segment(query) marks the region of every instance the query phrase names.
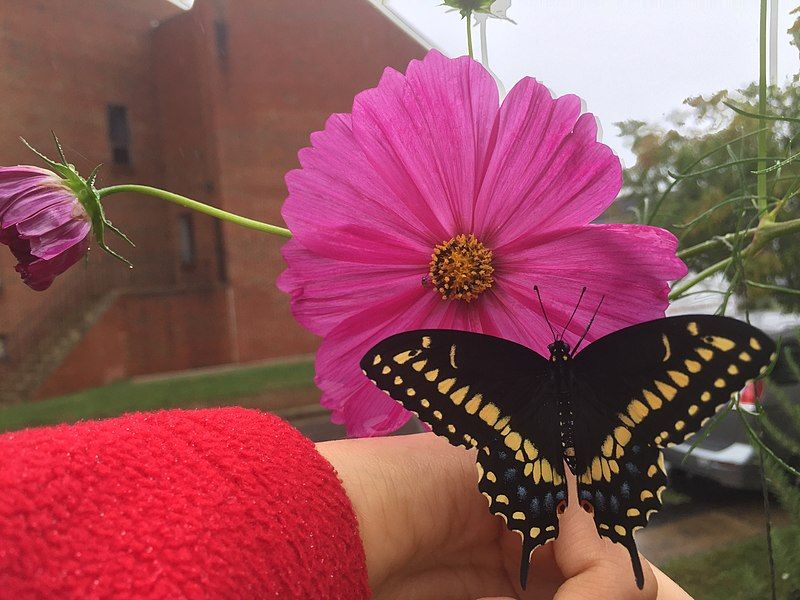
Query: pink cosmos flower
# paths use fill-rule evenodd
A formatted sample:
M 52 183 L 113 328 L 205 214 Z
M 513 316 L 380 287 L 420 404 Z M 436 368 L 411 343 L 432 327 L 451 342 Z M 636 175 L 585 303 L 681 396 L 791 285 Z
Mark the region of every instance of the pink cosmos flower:
M 324 339 L 317 353 L 316 381 L 335 422 L 346 424 L 350 436 L 380 435 L 400 427 L 410 415 L 363 377 L 358 364 L 364 353 L 379 340 L 397 332 L 419 328 L 451 328 L 493 334 L 521 343 L 546 355 L 552 336 L 533 292 L 535 283 L 541 289 L 549 318 L 556 328 L 564 327 L 584 285 L 589 289 L 565 336 L 570 344 L 581 334 L 602 295 L 606 298 L 586 339 L 590 341 L 627 325 L 663 316 L 667 303 L 668 281 L 684 276 L 686 267 L 675 255 L 677 240 L 667 231 L 641 225 L 590 224 L 613 201 L 621 186 L 621 163 L 608 147 L 596 141 L 597 127 L 592 114 L 581 114 L 580 98 L 572 95 L 553 98 L 545 86 L 530 77 L 519 81 L 499 107 L 498 89 L 489 73 L 478 63 L 466 57 L 451 60 L 433 50 L 421 61 L 412 61 L 405 75 L 388 68 L 377 86 L 356 96 L 351 114 L 334 114 L 299 155 L 302 168 L 286 174 L 289 195 L 281 211 L 294 236 L 282 250 L 288 266 L 277 285 L 290 294 L 293 313 L 301 324 Z
M 91 226 L 90 217 L 87 212 L 65 180 L 51 171 L 31 166 L 0 167 L 0 243 L 8 245 L 18 262 L 15 268 L 27 285 L 37 291 L 48 289 L 56 277 L 80 260 L 88 251 Z

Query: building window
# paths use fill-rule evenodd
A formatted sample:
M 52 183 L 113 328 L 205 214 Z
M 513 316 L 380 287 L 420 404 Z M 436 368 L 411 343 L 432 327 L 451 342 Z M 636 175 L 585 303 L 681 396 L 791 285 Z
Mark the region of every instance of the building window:
M 131 161 L 130 152 L 130 130 L 128 120 L 127 106 L 113 104 L 108 106 L 107 114 L 108 120 L 108 135 L 111 148 L 113 165 L 130 165 Z
M 179 221 L 179 253 L 182 268 L 187 269 L 194 267 L 196 260 L 196 249 L 194 228 L 193 221 L 193 215 L 190 213 L 180 214 Z
M 227 23 L 219 20 L 214 22 L 214 28 L 217 54 L 221 63 L 225 66 L 227 62 L 229 54 L 229 35 Z

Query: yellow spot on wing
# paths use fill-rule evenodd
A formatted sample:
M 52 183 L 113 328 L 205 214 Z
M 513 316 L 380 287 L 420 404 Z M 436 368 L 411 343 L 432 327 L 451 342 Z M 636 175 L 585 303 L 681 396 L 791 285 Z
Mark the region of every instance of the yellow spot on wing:
M 617 534 L 621 536 L 625 536 L 627 532 L 626 533 L 626 529 L 622 526 L 620 525 L 616 525 L 615 524 L 614 529 Z
M 517 450 L 520 448 L 522 441 L 520 434 L 512 431 L 505 438 L 505 444 L 513 450 Z
M 752 359 L 750 354 L 746 352 L 741 352 L 739 355 L 739 359 L 743 361 L 744 362 L 750 362 Z
M 602 445 L 601 450 L 604 456 L 608 457 L 612 456 L 614 445 L 614 441 L 611 436 L 607 436 Z
M 534 482 L 538 484 L 541 478 L 541 461 L 536 461 L 534 462 L 533 467 L 533 478 Z
M 599 457 L 595 457 L 591 464 L 591 475 L 593 480 L 598 481 L 602 478 L 602 468 Z
M 639 423 L 644 419 L 649 412 L 649 410 L 642 402 L 636 399 L 629 404 L 627 409 L 629 414 L 631 418 L 634 422 Z
M 526 438 L 523 442 L 523 448 L 527 457 L 531 460 L 535 459 L 538 454 L 538 452 L 532 443 Z
M 393 357 L 393 360 L 399 364 L 403 364 L 420 354 L 421 350 L 409 350 L 411 351 L 406 351 L 398 354 Z
M 650 391 L 645 389 L 643 391 L 643 395 L 645 399 L 651 408 L 655 410 L 661 408 L 662 404 L 662 399 Z
M 479 417 L 489 425 L 492 426 L 495 424 L 498 419 L 500 412 L 497 406 L 492 403 L 488 403 L 479 411 Z M 469 389 L 467 388 L 461 388 L 464 389 Z
M 475 414 L 480 406 L 482 399 L 482 394 L 476 394 L 465 404 L 464 409 L 470 414 Z
M 526 518 L 524 513 L 520 511 L 517 511 L 512 514 L 512 518 L 516 520 L 525 520 L 525 518 Z
M 543 481 L 548 483 L 552 481 L 553 475 L 552 468 L 550 464 L 545 458 L 541 460 L 542 465 L 541 469 L 542 469 L 541 475 Z
M 433 410 L 433 415 L 437 420 L 441 420 L 443 416 L 441 412 L 437 410 L 435 410 L 434 412 Z
M 526 463 L 524 467 L 524 476 L 529 477 L 531 474 L 533 470 L 533 464 L 531 463 Z
M 689 380 L 688 376 L 684 373 L 677 371 L 669 370 L 668 374 L 672 381 L 680 387 L 687 387 L 689 384 Z
M 644 501 L 650 498 L 653 498 L 654 496 L 652 492 L 648 490 L 643 490 L 640 495 L 641 502 L 642 501 Z
M 394 384 L 396 385 L 400 385 L 404 382 L 403 381 L 402 377 L 398 376 L 397 375 L 394 379 Z
M 439 392 L 444 394 L 448 393 L 455 383 L 456 382 L 455 378 L 449 378 L 443 380 L 438 384 L 437 388 Z
M 455 369 L 457 369 L 457 365 L 455 363 L 456 346 L 452 344 L 450 351 L 450 362 L 451 366 Z
M 710 400 L 711 399 L 711 395 L 710 392 L 706 391 L 702 393 L 700 397 L 703 402 L 706 402 Z
M 702 367 L 701 363 L 693 360 L 688 359 L 684 361 L 684 364 L 690 373 L 696 373 L 700 371 Z
M 390 367 L 387 365 L 382 368 L 382 374 L 385 375 L 389 374 L 391 371 Z
M 688 409 L 688 415 L 693 416 L 698 412 L 699 408 L 697 405 L 691 405 Z
M 603 459 L 600 460 L 603 476 L 606 481 L 610 482 L 611 478 L 611 474 L 609 465 L 607 460 Z
M 695 350 L 700 357 L 705 361 L 709 361 L 714 357 L 714 352 L 707 348 L 696 348 Z
M 629 442 L 631 438 L 631 433 L 626 428 L 622 427 L 617 427 L 614 431 L 614 436 L 618 443 L 623 446 Z
M 460 388 L 454 392 L 450 396 L 451 400 L 457 405 L 460 405 L 466 397 L 469 390 L 469 386 L 465 386 Z
M 685 422 L 681 420 L 680 420 L 675 423 L 675 428 L 678 432 L 679 431 L 683 430 L 685 426 Z
M 663 359 L 662 358 L 662 362 L 666 362 L 670 357 L 671 355 L 670 344 L 667 336 L 662 334 L 662 342 L 665 348 L 665 355 Z
M 424 408 L 429 408 L 430 406 L 430 402 L 426 399 L 422 399 L 421 398 L 420 403 Z
M 529 532 L 531 537 L 535 538 L 539 536 L 541 532 L 541 529 L 537 527 L 532 527 Z
M 639 510 L 635 508 L 631 508 L 627 510 L 626 515 L 630 517 L 635 517 L 640 515 L 641 514 Z
M 508 505 L 509 504 L 509 500 L 507 496 L 501 494 L 495 497 L 496 502 Z
M 486 474 L 486 479 L 494 483 L 495 481 L 496 483 L 496 478 L 495 474 L 491 471 L 488 471 Z
M 737 375 L 739 372 L 738 366 L 732 364 L 728 367 L 727 372 L 731 375 Z
M 436 370 L 429 371 L 425 373 L 425 377 L 427 380 L 432 382 L 438 377 L 439 371 L 438 369 L 434 369 Z
M 510 416 L 507 416 L 502 418 L 494 425 L 494 427 L 498 431 L 503 429 L 510 421 Z
M 691 322 L 687 324 L 687 329 L 691 335 L 695 336 L 698 335 L 698 327 L 696 322 Z
M 427 364 L 427 359 L 422 359 L 424 360 L 417 361 L 413 363 L 412 362 L 412 366 L 416 371 L 420 372 Z
M 719 378 L 715 380 L 714 385 L 714 386 L 718 388 L 722 388 L 725 387 L 726 383 L 724 379 L 720 378 Z
M 659 381 L 654 381 L 657 388 L 667 401 L 671 401 L 675 396 L 677 392 L 677 389 L 670 385 Z
M 715 336 L 707 336 L 703 338 L 706 342 L 710 344 L 716 348 L 723 351 L 728 351 L 735 347 L 736 343 L 731 340 L 723 337 Z
M 406 393 L 409 396 L 413 396 L 416 394 L 415 389 L 411 388 L 407 388 Z
M 378 365 L 381 361 L 381 355 L 378 354 L 377 353 L 373 359 L 373 366 L 374 366 Z
M 456 429 L 454 425 L 450 424 L 447 427 L 447 428 L 449 432 L 454 434 L 456 431 Z
M 422 339 L 422 344 L 423 348 L 430 348 L 431 344 L 431 338 L 428 336 L 424 336 Z

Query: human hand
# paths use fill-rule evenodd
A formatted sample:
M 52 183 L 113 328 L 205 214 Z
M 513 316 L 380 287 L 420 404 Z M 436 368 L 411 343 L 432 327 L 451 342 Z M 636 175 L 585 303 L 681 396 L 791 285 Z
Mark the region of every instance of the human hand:
M 376 599 L 417 598 L 455 599 L 494 598 L 548 599 L 681 600 L 691 597 L 643 558 L 645 589 L 637 589 L 626 549 L 598 536 L 592 518 L 573 500 L 560 519 L 560 537 L 534 551 L 526 592 L 519 588 L 520 537 L 507 529 L 501 519 L 489 513 L 486 501 L 478 491 L 474 452 L 456 448 L 431 433 L 372 439 L 342 440 L 317 444 L 317 449 L 336 468 L 356 512 L 366 556 L 370 586 Z M 575 479 L 568 472 L 569 498 L 576 498 Z

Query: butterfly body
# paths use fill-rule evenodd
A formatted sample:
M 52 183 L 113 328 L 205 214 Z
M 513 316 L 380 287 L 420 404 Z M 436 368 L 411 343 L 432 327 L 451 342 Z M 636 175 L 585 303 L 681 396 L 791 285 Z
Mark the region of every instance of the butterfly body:
M 643 573 L 633 535 L 660 506 L 667 479 L 660 447 L 681 442 L 695 431 L 749 381 L 765 371 L 774 355 L 775 345 L 765 334 L 745 323 L 722 317 L 694 315 L 661 319 L 623 329 L 599 339 L 575 355 L 566 342 L 558 338 L 548 347 L 548 358 L 520 344 L 492 336 L 461 331 L 428 329 L 397 334 L 378 343 L 361 361 L 362 370 L 379 387 L 456 446 L 477 449 L 478 490 L 487 498 L 490 510 L 522 537 L 521 583 L 524 589 L 532 550 L 558 536 L 558 517 L 572 499 L 592 515 L 599 534 L 626 547 L 630 554 L 637 585 L 643 587 Z M 565 468 L 577 478 L 577 498 L 568 498 Z

